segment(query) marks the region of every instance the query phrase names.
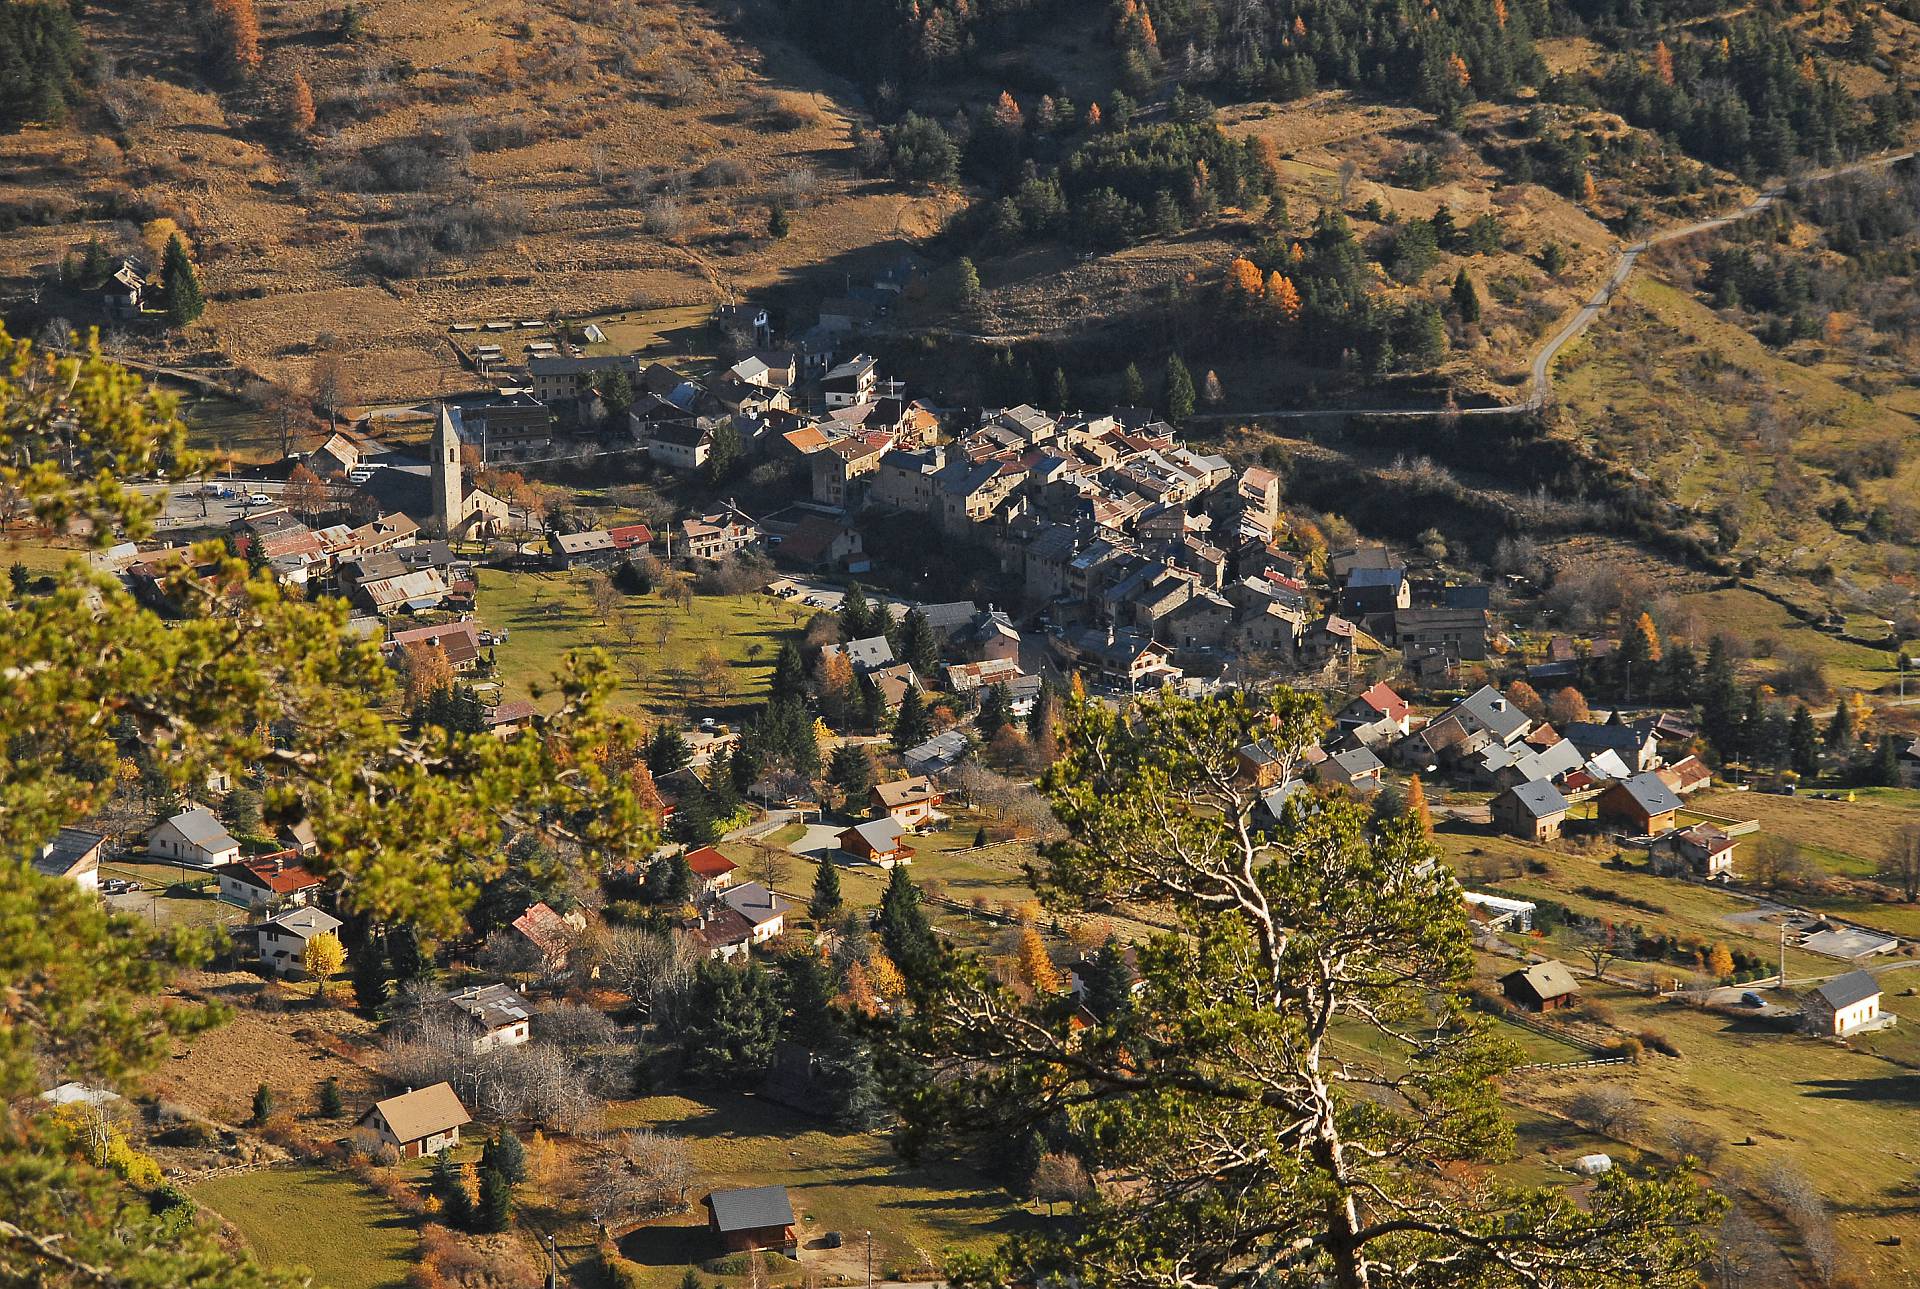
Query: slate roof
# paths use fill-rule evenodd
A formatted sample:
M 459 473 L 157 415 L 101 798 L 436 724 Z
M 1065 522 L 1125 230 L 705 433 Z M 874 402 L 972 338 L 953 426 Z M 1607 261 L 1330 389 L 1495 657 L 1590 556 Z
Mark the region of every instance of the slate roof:
M 35 870 L 45 876 L 61 877 L 73 872 L 78 864 L 90 853 L 104 845 L 106 837 L 101 834 L 71 827 L 62 827 L 33 862 Z
M 761 883 L 752 882 L 732 887 L 721 893 L 720 899 L 757 926 L 770 922 L 792 907 L 791 903 L 771 891 Z
M 1548 960 L 1510 974 L 1506 979 L 1518 977 L 1525 981 L 1539 999 L 1546 1000 L 1580 992 L 1579 986 L 1570 969 L 1560 961 Z
M 1384 763 L 1369 749 L 1362 747 L 1338 753 L 1330 759 L 1349 779 L 1372 773 L 1376 773 L 1384 769 Z
M 777 1184 L 757 1187 L 713 1192 L 704 1200 L 712 1214 L 714 1226 L 721 1234 L 793 1225 L 795 1219 L 786 1188 Z
M 1650 816 L 1682 809 L 1682 801 L 1655 772 L 1645 772 L 1624 780 L 1620 785 L 1639 806 Z
M 1570 806 L 1556 787 L 1550 782 L 1539 780 L 1516 785 L 1509 791 L 1525 811 L 1534 819 L 1542 819 L 1566 812 Z
M 884 853 L 897 849 L 905 832 L 904 828 L 893 816 L 889 815 L 857 824 L 841 833 L 843 838 L 849 833 L 857 835 L 875 852 Z
M 871 791 L 884 809 L 891 810 L 900 806 L 921 803 L 932 803 L 939 794 L 926 776 L 917 776 L 907 779 L 876 784 Z
M 527 1002 L 505 983 L 471 987 L 448 995 L 444 1001 L 466 1013 L 471 1019 L 488 1031 L 493 1031 L 530 1018 Z
M 337 932 L 343 924 L 339 919 L 322 910 L 310 907 L 300 907 L 285 911 L 260 924 L 261 928 L 275 927 L 306 940 L 325 934 Z
M 238 843 L 212 813 L 203 807 L 196 807 L 174 816 L 167 821 L 188 842 L 205 850 L 217 852 L 235 848 Z
M 1870 973 L 1863 971 L 1854 971 L 1819 985 L 1814 992 L 1828 1007 L 1836 1011 L 1877 996 L 1882 992 L 1877 980 Z
M 1486 729 L 1504 742 L 1516 737 L 1531 724 L 1530 717 L 1490 686 L 1484 686 L 1459 702 L 1452 711 L 1467 715 L 1482 728 Z

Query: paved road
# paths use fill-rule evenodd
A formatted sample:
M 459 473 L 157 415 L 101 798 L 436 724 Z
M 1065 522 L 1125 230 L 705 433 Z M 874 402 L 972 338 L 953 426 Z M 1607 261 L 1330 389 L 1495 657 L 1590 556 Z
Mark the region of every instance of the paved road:
M 1764 191 L 1745 206 L 1725 214 L 1662 230 L 1621 250 L 1606 280 L 1534 357 L 1531 365 L 1528 397 L 1517 402 L 1485 407 L 1408 409 L 1404 408 L 1275 409 L 1251 412 L 1205 413 L 1189 418 L 1196 421 L 1250 419 L 1273 420 L 1308 420 L 1360 415 L 1378 418 L 1425 418 L 1449 410 L 1461 416 L 1494 416 L 1537 411 L 1546 404 L 1551 388 L 1551 366 L 1557 355 L 1595 320 L 1629 278 L 1641 255 L 1652 246 L 1696 236 L 1749 218 L 1770 208 L 1789 187 L 1782 183 Z M 1889 166 L 1916 156 L 1916 150 L 1906 150 L 1803 175 L 1796 183 L 1812 183 Z
M 135 490 L 149 496 L 166 495 L 166 508 L 154 521 L 158 529 L 224 525 L 270 506 L 254 506 L 248 499 L 255 492 L 275 499 L 287 485 L 282 481 L 262 480 L 220 480 L 221 485 L 232 488 L 234 497 L 226 498 L 205 494 L 202 481 L 136 485 Z

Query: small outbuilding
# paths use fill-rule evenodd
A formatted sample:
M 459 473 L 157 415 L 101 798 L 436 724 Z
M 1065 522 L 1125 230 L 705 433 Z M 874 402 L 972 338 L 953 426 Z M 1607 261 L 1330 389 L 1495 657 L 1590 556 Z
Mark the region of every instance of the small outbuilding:
M 1575 1005 L 1579 998 L 1580 988 L 1571 971 L 1566 965 L 1556 960 L 1548 960 L 1508 974 L 1500 982 L 1505 996 L 1515 1004 L 1530 1011 L 1543 1013 Z
M 769 1185 L 757 1187 L 711 1192 L 703 1201 L 709 1212 L 710 1227 L 727 1252 L 776 1251 L 797 1259 L 798 1251 L 794 1214 L 785 1186 Z
M 912 862 L 914 851 L 904 840 L 906 830 L 899 820 L 890 814 L 855 825 L 843 831 L 838 838 L 839 849 L 853 858 L 890 869 L 895 866 Z

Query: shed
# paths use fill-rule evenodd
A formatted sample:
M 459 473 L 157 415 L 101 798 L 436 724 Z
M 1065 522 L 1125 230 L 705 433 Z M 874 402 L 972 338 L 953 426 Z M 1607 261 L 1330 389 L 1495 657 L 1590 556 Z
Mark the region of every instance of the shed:
M 1856 1032 L 1873 1024 L 1881 1017 L 1880 1003 L 1882 991 L 1875 977 L 1866 971 L 1856 970 L 1830 980 L 1818 986 L 1807 995 L 1804 1008 L 1810 1028 L 1821 1034 L 1841 1036 Z
M 712 1191 L 703 1201 L 709 1212 L 710 1229 L 717 1235 L 728 1252 L 772 1250 L 797 1259 L 798 1251 L 794 1214 L 785 1186 L 769 1185 L 741 1189 Z
M 1578 1000 L 1580 989 L 1570 969 L 1558 960 L 1547 960 L 1508 974 L 1501 979 L 1502 990 L 1509 1000 L 1530 1011 L 1545 1012 L 1571 1006 Z

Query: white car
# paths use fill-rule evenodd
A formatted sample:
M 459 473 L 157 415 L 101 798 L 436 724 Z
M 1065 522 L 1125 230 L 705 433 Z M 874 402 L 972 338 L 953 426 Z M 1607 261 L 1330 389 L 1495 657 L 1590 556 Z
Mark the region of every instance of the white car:
M 263 492 L 254 492 L 248 496 L 247 501 L 249 505 L 260 506 L 272 504 L 272 498 L 267 494 Z

